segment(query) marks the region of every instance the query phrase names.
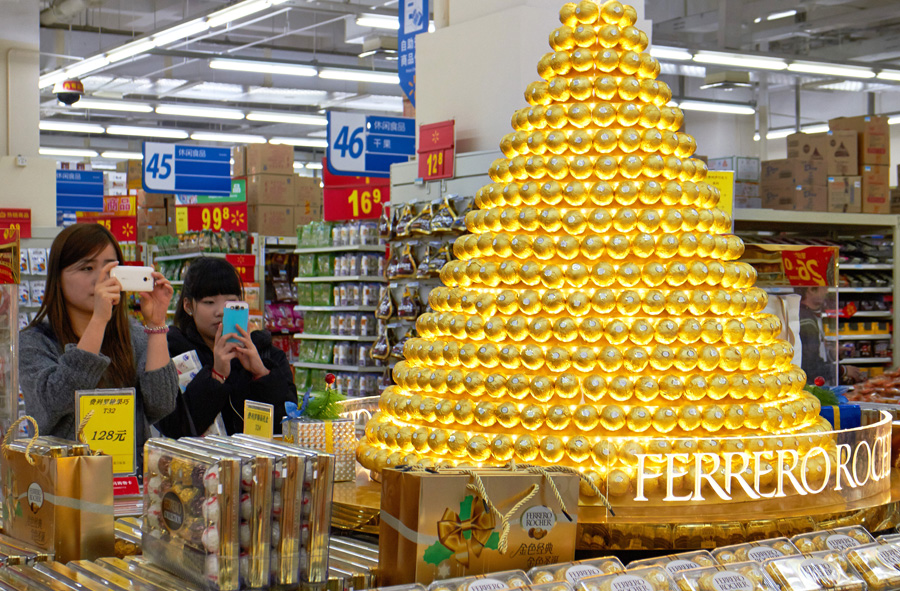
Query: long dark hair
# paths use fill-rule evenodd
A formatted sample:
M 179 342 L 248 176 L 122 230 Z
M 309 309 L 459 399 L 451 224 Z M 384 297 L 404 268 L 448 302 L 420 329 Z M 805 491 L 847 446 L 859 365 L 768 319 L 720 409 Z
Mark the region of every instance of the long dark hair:
M 236 295 L 243 300 L 243 292 L 241 279 L 233 265 L 224 259 L 211 257 L 200 257 L 192 260 L 184 279 L 184 285 L 176 308 L 174 322 L 175 326 L 183 332 L 196 328 L 193 317 L 184 310 L 184 301 L 189 300 L 195 301 L 209 297 L 221 295 Z
M 62 287 L 62 274 L 65 269 L 83 260 L 97 255 L 109 245 L 113 245 L 119 265 L 124 263 L 123 254 L 114 236 L 101 224 L 78 223 L 66 228 L 53 241 L 50 251 L 47 269 L 47 282 L 43 302 L 35 319 L 29 324 L 28 328 L 35 327 L 46 319 L 62 350 L 70 343 L 77 343 L 79 339 L 71 324 Z M 113 309 L 112 316 L 105 329 L 101 352 L 111 360 L 103 381 L 103 385 L 114 387 L 133 387 L 136 382 L 136 373 L 129 321 L 124 292 L 119 303 Z

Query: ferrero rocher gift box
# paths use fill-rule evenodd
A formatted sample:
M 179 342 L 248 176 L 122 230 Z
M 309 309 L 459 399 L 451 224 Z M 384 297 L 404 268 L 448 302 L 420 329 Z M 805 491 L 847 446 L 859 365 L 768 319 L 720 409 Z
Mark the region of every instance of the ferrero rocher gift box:
M 338 482 L 355 480 L 356 475 L 356 449 L 358 442 L 355 430 L 355 422 L 351 419 L 341 419 L 318 421 L 299 419 L 289 419 L 282 424 L 283 441 L 303 447 L 335 455 L 334 481 Z
M 379 542 L 379 571 L 383 577 L 382 584 L 429 583 L 435 580 L 517 569 L 527 570 L 536 566 L 570 561 L 574 558 L 580 478 L 572 473 L 532 473 L 524 470 L 480 469 L 446 469 L 430 471 L 406 471 L 402 468 L 382 471 L 381 520 Z M 508 534 L 504 540 L 503 532 L 504 522 L 508 523 Z
M 113 465 L 111 456 L 83 455 L 83 445 L 73 441 L 71 445 L 37 446 L 41 451 L 26 452 L 27 441 L 16 441 L 3 447 L 2 456 L 3 529 L 6 534 L 55 554 L 57 560 L 65 562 L 113 555 L 115 551 L 113 491 Z

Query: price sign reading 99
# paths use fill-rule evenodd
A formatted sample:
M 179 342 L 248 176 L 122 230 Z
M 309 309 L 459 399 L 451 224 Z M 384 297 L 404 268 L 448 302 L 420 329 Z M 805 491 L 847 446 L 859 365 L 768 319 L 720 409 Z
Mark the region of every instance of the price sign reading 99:
M 224 231 L 247 231 L 247 203 L 229 203 L 227 204 L 214 204 L 182 206 L 176 209 L 176 229 L 178 233 L 193 231 L 211 230 L 215 232 Z

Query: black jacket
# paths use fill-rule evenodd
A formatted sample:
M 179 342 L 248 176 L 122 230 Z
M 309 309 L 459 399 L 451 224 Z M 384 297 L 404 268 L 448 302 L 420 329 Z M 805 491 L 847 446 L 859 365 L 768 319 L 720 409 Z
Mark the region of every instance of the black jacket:
M 268 331 L 253 331 L 250 336 L 266 368 L 271 371 L 268 375 L 255 380 L 237 359 L 232 360 L 230 376 L 221 384 L 211 373 L 214 363 L 213 353 L 193 326 L 185 333 L 171 325 L 168 334 L 169 353 L 173 357 L 192 350 L 196 351 L 203 368 L 187 387 L 183 396 L 179 396 L 178 408 L 155 425 L 162 434 L 173 438 L 202 435 L 214 422 L 220 412 L 228 434 L 243 432 L 243 409 L 245 399 L 274 405 L 275 433 L 281 433 L 281 421 L 285 414 L 284 403 L 291 401 L 296 403 L 298 398 L 291 367 L 283 351 L 273 346 L 271 335 Z M 186 412 L 190 413 L 196 433 L 192 431 Z

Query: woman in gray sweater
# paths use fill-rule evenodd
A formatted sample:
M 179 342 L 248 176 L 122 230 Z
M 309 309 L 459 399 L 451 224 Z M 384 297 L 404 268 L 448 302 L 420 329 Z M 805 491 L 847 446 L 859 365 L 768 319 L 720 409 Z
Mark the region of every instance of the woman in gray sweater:
M 120 283 L 110 276 L 110 270 L 125 260 L 114 236 L 100 224 L 77 224 L 64 229 L 53 242 L 49 256 L 47 284 L 43 303 L 36 318 L 19 336 L 19 378 L 27 413 L 36 419 L 41 434 L 75 439 L 77 426 L 75 391 L 102 388 L 136 388 L 137 431 L 135 438 L 139 451 L 149 436 L 149 425 L 175 410 L 178 387 L 177 372 L 168 354 L 166 312 L 173 293 L 170 283 L 159 273 L 153 273 L 155 282 L 153 292 L 141 293 L 141 311 L 145 325 L 129 320 Z

